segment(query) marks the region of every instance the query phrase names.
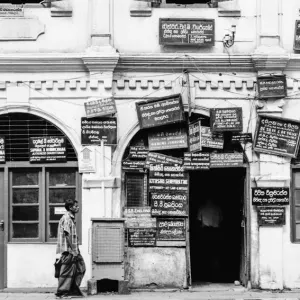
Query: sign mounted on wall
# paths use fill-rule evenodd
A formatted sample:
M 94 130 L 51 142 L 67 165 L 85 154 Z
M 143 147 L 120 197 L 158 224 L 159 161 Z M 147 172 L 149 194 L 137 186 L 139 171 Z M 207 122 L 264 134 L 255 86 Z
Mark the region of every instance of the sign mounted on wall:
M 66 137 L 54 136 L 56 137 L 29 137 L 29 159 L 30 163 L 37 163 L 65 162 L 66 160 L 66 152 L 67 154 L 66 145 Z
M 261 226 L 265 226 L 267 225 L 272 226 L 285 225 L 285 207 L 277 207 L 263 206 L 261 207 L 257 207 L 257 211 L 258 223 Z
M 160 164 L 173 165 L 177 166 L 180 165 L 180 167 L 183 163 L 183 160 L 180 158 L 169 156 L 159 153 L 153 152 L 149 152 L 147 158 L 146 157 L 145 167 L 149 168 L 150 166 L 150 164 Z
M 233 133 L 231 139 L 232 143 L 242 143 L 240 144 L 252 143 L 252 133 Z
M 200 120 L 193 123 L 189 124 L 189 148 L 190 152 L 195 152 L 200 151 L 202 150 L 201 137 L 201 122 Z
M 157 218 L 157 240 L 185 240 L 185 235 L 186 237 L 185 230 L 186 232 L 185 225 L 185 219 L 179 218 Z
M 159 19 L 159 45 L 178 45 L 201 46 L 214 46 L 215 38 L 215 24 L 214 19 L 184 19 L 180 18 L 176 19 Z
M 0 136 L 0 163 L 5 163 L 6 158 L 5 157 L 5 138 L 4 136 Z
M 116 113 L 116 107 L 115 102 L 113 98 L 101 98 L 99 99 L 95 99 L 91 100 L 88 102 L 84 103 L 87 118 L 99 116 L 105 116 L 110 115 Z
M 141 129 L 146 128 L 156 127 L 180 122 L 185 121 L 184 110 L 182 102 L 182 99 L 180 94 L 172 96 L 161 98 L 158 100 L 154 100 L 146 102 L 140 102 L 136 103 L 136 107 L 139 123 Z
M 276 98 L 285 97 L 287 96 L 287 92 L 286 79 L 285 75 L 275 75 L 271 76 L 262 76 L 257 78 L 258 97 L 261 99 L 272 98 Z
M 283 156 L 296 157 L 298 151 L 299 145 L 300 126 L 300 122 L 298 121 L 287 119 L 269 116 L 259 116 L 257 123 L 255 136 L 254 143 L 254 150 L 258 152 L 266 153 Z
M 189 171 L 196 170 L 206 170 L 210 169 L 210 153 L 202 153 L 204 152 L 196 153 L 191 153 L 187 152 L 185 153 L 184 154 L 184 162 L 183 166 L 184 170 L 191 170 Z
M 8 3 L 4 4 L 0 4 L 0 18 L 3 17 L 23 17 L 24 15 L 24 7 L 23 5 L 13 4 L 9 4 L 8 1 L 4 1 Z
M 147 157 L 149 152 L 147 148 L 143 146 L 131 146 L 130 149 L 128 158 L 134 160 L 145 160 Z
M 106 144 L 111 145 L 117 143 L 117 118 L 90 118 L 92 119 L 85 118 L 81 118 L 81 145 L 100 145 L 102 140 Z
M 242 108 L 240 107 L 235 107 L 233 108 L 216 108 L 210 109 L 210 127 L 213 132 L 235 131 L 242 131 L 243 129 L 243 125 Z
M 281 188 L 273 187 L 275 188 L 269 187 L 271 188 L 252 188 L 252 204 L 255 205 L 288 205 L 289 203 L 289 188 Z
M 131 247 L 155 247 L 156 245 L 156 238 L 157 232 L 156 228 L 128 228 L 128 246 Z
M 214 168 L 233 167 L 242 167 L 243 165 L 243 153 L 237 152 L 235 153 L 211 153 L 210 156 L 210 168 Z
M 295 23 L 294 41 L 294 44 L 293 49 L 297 51 L 299 51 L 300 49 L 300 20 L 296 20 Z
M 213 134 L 211 131 L 210 127 L 202 126 L 201 127 L 201 141 L 202 147 L 212 148 L 219 149 L 223 149 L 224 143 L 224 139 L 223 134 L 219 133 L 220 134 Z
M 80 151 L 79 154 L 78 161 L 79 169 L 79 173 L 95 173 L 96 171 L 96 155 L 95 146 L 83 146 Z

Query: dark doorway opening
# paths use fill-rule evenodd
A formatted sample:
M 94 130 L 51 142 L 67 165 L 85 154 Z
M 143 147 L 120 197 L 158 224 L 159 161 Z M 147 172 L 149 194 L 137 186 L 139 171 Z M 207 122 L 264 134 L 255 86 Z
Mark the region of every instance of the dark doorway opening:
M 244 257 L 243 249 L 245 231 L 243 219 L 244 203 L 244 185 L 246 173 L 246 168 L 226 168 L 222 169 L 212 169 L 208 171 L 200 171 L 190 172 L 190 242 L 191 270 L 192 282 L 209 282 L 232 283 L 236 280 L 241 281 L 242 277 L 241 271 Z

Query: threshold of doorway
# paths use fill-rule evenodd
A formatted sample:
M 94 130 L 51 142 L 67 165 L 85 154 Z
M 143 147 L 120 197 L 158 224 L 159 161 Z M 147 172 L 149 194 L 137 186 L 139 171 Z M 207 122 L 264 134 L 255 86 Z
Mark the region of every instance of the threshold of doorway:
M 241 285 L 236 285 L 233 283 L 225 283 L 205 282 L 194 282 L 190 288 L 189 289 L 190 291 L 195 292 L 243 292 L 247 291 L 247 288 L 246 288 Z

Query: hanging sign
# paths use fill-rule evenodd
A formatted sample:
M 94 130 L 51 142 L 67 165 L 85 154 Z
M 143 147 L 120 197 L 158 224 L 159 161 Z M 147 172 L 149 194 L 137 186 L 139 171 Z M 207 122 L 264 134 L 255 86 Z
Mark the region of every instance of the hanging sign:
M 281 188 L 277 187 L 271 188 L 267 187 L 269 188 L 252 188 L 252 205 L 288 205 L 289 203 L 289 188 Z
M 79 173 L 95 173 L 96 171 L 96 155 L 95 146 L 83 146 L 79 153 L 78 161 L 79 167 Z
M 212 134 L 210 127 L 201 126 L 201 141 L 202 147 L 219 149 L 223 149 L 224 143 L 224 141 L 223 134 Z
M 237 153 L 211 153 L 210 156 L 210 168 L 214 168 L 231 167 L 242 167 L 243 165 L 243 153 Z
M 179 18 L 175 19 L 159 19 L 159 45 L 178 45 L 201 46 L 214 46 L 215 38 L 215 24 L 214 19 L 185 19 Z
M 151 167 L 150 166 L 150 164 L 162 164 L 171 165 L 180 166 L 183 164 L 183 160 L 180 158 L 169 156 L 160 153 L 150 152 L 149 152 L 146 159 L 145 166 L 147 168 Z
M 276 225 L 285 225 L 285 207 L 277 207 L 263 206 L 261 207 L 257 207 L 257 211 L 258 225 L 262 226 L 267 225 L 273 226 Z
M 189 189 L 188 188 L 188 175 L 181 166 L 176 166 L 162 165 L 158 164 L 154 165 L 150 164 L 149 183 L 149 192 L 163 192 L 161 191 L 169 192 L 173 191 L 174 192 L 184 192 L 188 193 Z
M 124 210 L 124 217 L 129 218 L 138 218 L 151 217 L 151 208 L 148 206 L 144 207 L 126 207 Z
M 66 162 L 66 154 L 67 153 L 66 146 L 66 137 L 55 136 L 57 137 L 29 137 L 29 159 L 30 163 L 39 163 Z
M 203 153 L 205 152 L 197 153 L 193 153 L 185 152 L 184 155 L 183 166 L 184 170 L 190 170 L 188 171 L 197 170 L 206 170 L 210 169 L 210 153 Z
M 81 119 L 81 145 L 100 145 L 103 139 L 104 144 L 110 145 L 117 144 L 117 118 L 93 118 L 89 119 L 85 117 Z
M 188 194 L 186 193 L 182 193 L 178 192 L 174 193 L 156 192 L 152 192 L 154 193 L 150 193 L 151 207 L 151 214 L 153 217 L 162 216 L 187 216 L 187 202 Z
M 299 144 L 300 122 L 293 120 L 268 116 L 260 116 L 257 122 L 255 138 L 254 143 L 254 150 L 258 152 L 266 153 L 283 156 L 296 157 L 298 150 Z
M 145 165 L 145 161 L 131 160 L 127 159 L 122 161 L 122 169 L 123 171 L 132 172 L 145 172 L 145 168 L 144 170 Z
M 192 152 L 202 151 L 201 136 L 201 123 L 200 121 L 196 121 L 196 122 L 189 124 L 189 151 Z
M 185 230 L 186 232 L 185 225 L 185 219 L 181 218 L 157 218 L 157 240 L 185 240 L 185 235 L 186 237 Z
M 5 138 L 4 136 L 0 136 L 0 163 L 5 163 Z
M 258 97 L 261 99 L 271 98 L 286 97 L 287 95 L 286 79 L 285 75 L 274 75 L 272 76 L 266 76 L 258 77 L 257 79 Z
M 174 96 L 162 98 L 160 100 L 156 100 L 145 102 L 140 102 L 136 103 L 136 108 L 140 127 L 143 128 L 157 127 L 163 125 L 176 123 L 180 122 L 185 121 L 184 111 L 182 102 L 181 95 L 174 95 Z
M 294 41 L 294 44 L 293 49 L 297 51 L 300 50 L 300 20 L 296 20 L 295 23 Z
M 130 149 L 129 154 L 129 158 L 133 160 L 145 160 L 147 157 L 149 152 L 147 148 L 143 146 L 131 146 Z
M 95 99 L 85 103 L 84 104 L 87 118 L 101 116 L 105 116 L 110 115 L 116 113 L 116 107 L 115 103 L 114 98 L 101 98 L 99 99 Z
M 233 133 L 232 135 L 231 142 L 234 143 L 242 143 L 240 144 L 252 143 L 252 133 Z
M 0 4 L 0 17 L 23 17 L 24 15 L 24 7 L 23 5 L 4 3 L 6 4 Z M 7 2 L 9 1 L 4 1 Z
M 128 243 L 129 247 L 155 247 L 156 245 L 156 241 L 157 229 L 155 228 L 128 228 Z
M 183 128 L 169 128 L 167 129 L 161 129 L 160 131 L 150 132 L 148 134 L 148 141 L 149 151 L 154 151 L 168 149 L 188 148 L 187 134 L 185 129 Z
M 240 107 L 234 107 L 232 108 L 216 108 L 210 109 L 210 127 L 213 132 L 235 131 L 242 131 L 243 129 L 243 125 L 242 108 Z

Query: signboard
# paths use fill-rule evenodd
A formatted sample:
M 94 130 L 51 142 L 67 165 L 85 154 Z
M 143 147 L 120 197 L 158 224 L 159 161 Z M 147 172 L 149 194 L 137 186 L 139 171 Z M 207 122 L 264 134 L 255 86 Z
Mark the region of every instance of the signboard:
M 151 209 L 148 205 L 147 207 L 126 207 L 124 211 L 124 217 L 128 218 L 129 217 L 134 217 L 132 218 L 141 217 L 151 217 Z
M 156 245 L 156 236 L 157 232 L 156 228 L 128 228 L 128 243 L 129 247 L 155 247 Z
M 5 158 L 5 138 L 4 136 L 0 136 L 0 163 L 5 163 L 6 159 Z
M 129 154 L 129 158 L 133 160 L 145 160 L 147 157 L 149 152 L 147 148 L 143 146 L 131 146 L 130 149 Z
M 294 41 L 294 44 L 293 49 L 297 51 L 298 50 L 300 50 L 300 20 L 296 20 L 295 23 Z
M 160 216 L 186 216 L 187 214 L 187 200 L 188 196 L 187 193 L 173 193 L 157 192 L 153 192 L 155 193 L 150 193 L 151 207 L 151 215 L 155 217 Z
M 79 167 L 79 173 L 95 173 L 96 171 L 96 155 L 95 146 L 83 146 L 79 153 L 78 161 Z
M 211 153 L 210 156 L 210 167 L 213 168 L 232 167 L 242 167 L 243 165 L 243 153 Z
M 233 108 L 216 108 L 210 109 L 210 127 L 213 132 L 235 131 L 242 131 L 243 129 L 243 125 L 242 108 L 240 107 L 235 107 Z
M 257 207 L 257 211 L 258 223 L 260 226 L 269 225 L 285 225 L 285 207 L 272 207 L 268 206 L 266 207 Z
M 90 119 L 86 118 L 81 118 L 81 145 L 100 145 L 103 139 L 104 144 L 108 144 L 109 145 L 113 144 L 117 144 L 117 118 L 94 118 Z
M 183 164 L 183 160 L 180 158 L 169 156 L 160 153 L 150 152 L 149 151 L 147 158 L 146 157 L 145 167 L 149 168 L 150 166 L 150 164 L 159 164 L 176 165 L 181 165 Z
M 258 152 L 267 153 L 284 156 L 296 157 L 298 150 L 299 144 L 299 140 L 300 122 L 298 121 L 287 119 L 268 116 L 260 116 L 257 122 L 255 138 L 254 143 L 254 150 Z
M 146 171 L 144 169 L 145 165 L 145 161 L 143 161 L 131 160 L 127 159 L 122 161 L 122 169 L 123 171 L 138 172 L 142 172 Z
M 270 187 L 272 188 L 252 188 L 252 204 L 255 205 L 288 205 L 289 203 L 289 188 L 281 188 L 273 187 L 275 188 Z
M 171 124 L 180 122 L 185 121 L 184 111 L 182 102 L 181 95 L 174 95 L 174 96 L 162 98 L 158 100 L 146 102 L 142 102 L 136 103 L 136 107 L 140 128 L 146 128 L 162 126 L 167 124 Z
M 149 182 L 149 191 L 152 192 L 184 192 L 188 193 L 189 189 L 188 188 L 188 174 L 184 170 L 182 166 L 176 166 L 160 165 L 150 165 Z
M 29 159 L 30 163 L 39 163 L 66 162 L 66 138 L 57 136 L 55 137 L 29 137 Z
M 201 123 L 200 121 L 196 121 L 196 122 L 189 124 L 189 151 L 192 152 L 200 151 L 202 150 L 201 139 Z
M 245 144 L 248 143 L 252 143 L 252 133 L 233 133 L 232 135 L 231 142 L 234 143 L 241 143 Z
M 115 102 L 113 98 L 101 98 L 99 99 L 95 99 L 85 103 L 84 104 L 87 118 L 99 116 L 104 116 L 116 113 L 116 107 Z
M 223 149 L 224 143 L 224 139 L 223 134 L 212 134 L 210 127 L 201 126 L 201 143 L 202 147 L 219 149 Z
M 54 214 L 57 215 L 62 215 L 66 213 L 68 211 L 64 208 L 66 207 L 54 207 Z
M 258 96 L 260 99 L 271 98 L 286 97 L 287 95 L 286 79 L 285 75 L 274 75 L 272 76 L 266 76 L 258 77 L 257 80 Z
M 178 18 L 174 19 L 159 19 L 159 45 L 178 45 L 201 46 L 214 46 L 215 38 L 215 26 L 214 19 L 186 19 Z
M 190 170 L 188 171 L 197 170 L 206 170 L 210 169 L 210 153 L 202 153 L 204 152 L 198 153 L 191 153 L 187 152 L 185 153 L 184 154 L 184 159 L 183 166 L 184 170 Z
M 185 219 L 181 218 L 157 218 L 157 240 L 185 240 L 185 230 L 186 232 L 185 225 Z
M 23 5 L 11 4 L 8 3 L 4 4 L 0 4 L 0 17 L 23 17 L 24 15 L 24 7 Z M 9 1 L 4 1 L 7 2 Z
M 149 151 L 153 151 L 167 149 L 171 149 L 186 148 L 188 147 L 187 134 L 185 129 L 183 128 L 169 128 L 167 129 L 161 129 L 161 131 L 151 132 L 148 133 L 148 141 Z

